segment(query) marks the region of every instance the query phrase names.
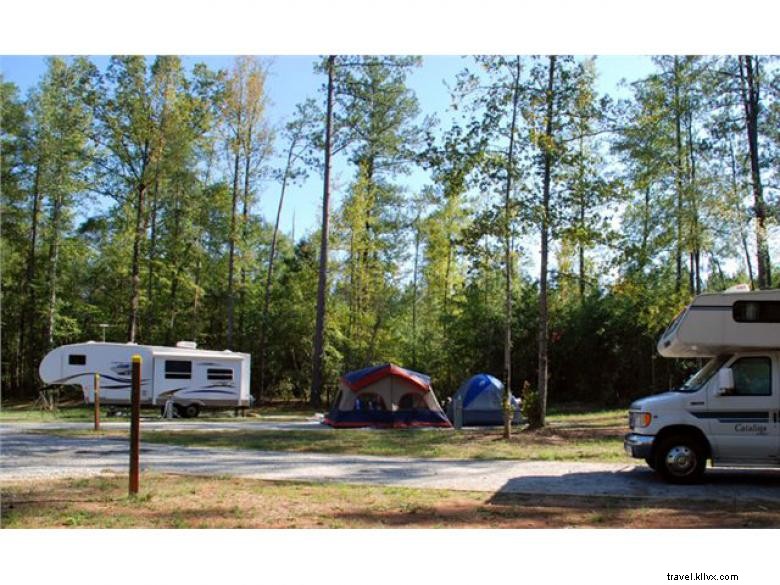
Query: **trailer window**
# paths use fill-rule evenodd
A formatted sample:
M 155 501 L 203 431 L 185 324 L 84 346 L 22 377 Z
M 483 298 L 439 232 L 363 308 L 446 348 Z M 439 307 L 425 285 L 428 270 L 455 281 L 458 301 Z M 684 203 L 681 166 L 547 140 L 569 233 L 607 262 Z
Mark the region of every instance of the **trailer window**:
M 736 301 L 733 306 L 733 317 L 735 321 L 740 322 L 771 323 L 780 323 L 780 302 L 776 301 Z
M 82 354 L 70 354 L 68 357 L 68 365 L 86 365 L 86 355 Z
M 745 357 L 737 360 L 731 365 L 735 386 L 733 395 L 744 396 L 771 396 L 771 361 L 769 357 Z
M 233 380 L 233 369 L 227 369 L 209 368 L 207 371 L 207 380 Z
M 165 379 L 191 379 L 191 373 L 192 365 L 191 361 L 183 361 L 165 360 Z

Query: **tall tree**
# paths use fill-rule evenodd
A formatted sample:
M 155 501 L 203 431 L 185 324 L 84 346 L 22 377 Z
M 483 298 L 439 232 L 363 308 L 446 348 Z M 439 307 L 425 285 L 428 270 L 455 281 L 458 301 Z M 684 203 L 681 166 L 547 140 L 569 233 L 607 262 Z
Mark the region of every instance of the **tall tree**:
M 757 280 L 759 289 L 769 288 L 771 284 L 771 264 L 767 238 L 767 212 L 764 197 L 761 173 L 761 157 L 759 149 L 759 125 L 761 117 L 761 87 L 763 72 L 759 57 L 749 55 L 743 55 L 738 57 L 739 76 L 740 86 L 750 160 L 750 168 L 756 226 Z
M 28 166 L 33 166 L 33 176 L 38 166 L 34 162 L 37 158 L 31 143 L 29 117 L 25 104 L 20 98 L 18 89 L 13 83 L 5 81 L 0 73 L 0 153 L 0 182 L 2 193 L 0 213 L 3 265 L 2 275 L 3 305 L 2 322 L 3 326 L 2 351 L 3 356 L 14 356 L 13 368 L 3 367 L 4 377 L 3 382 L 8 394 L 19 393 L 25 385 L 32 382 L 31 359 L 27 356 L 34 350 L 32 338 L 35 332 L 33 313 L 36 308 L 36 277 L 38 236 L 41 202 L 41 195 L 34 179 L 32 189 L 25 189 L 28 179 Z M 14 292 L 18 285 L 18 301 L 14 303 Z M 15 339 L 12 333 L 14 321 L 17 325 Z
M 321 115 L 313 101 L 309 100 L 296 106 L 296 113 L 293 119 L 284 126 L 283 137 L 287 144 L 286 154 L 284 167 L 275 175 L 280 182 L 280 194 L 270 247 L 266 277 L 259 349 L 260 349 L 260 381 L 258 399 L 265 388 L 267 349 L 266 344 L 270 303 L 280 221 L 288 184 L 304 179 L 307 175 L 306 170 L 306 164 L 311 162 L 309 154 L 312 144 L 312 133 L 317 117 Z
M 106 156 L 98 162 L 104 184 L 101 191 L 121 201 L 131 199 L 134 209 L 134 225 L 132 250 L 130 298 L 127 320 L 127 339 L 132 342 L 137 339 L 141 294 L 141 259 L 142 247 L 145 242 L 148 217 L 147 200 L 148 191 L 155 183 L 169 128 L 167 110 L 167 100 L 154 99 L 154 77 L 169 74 L 171 68 L 153 65 L 150 71 L 144 57 L 140 56 L 113 56 L 103 78 L 101 99 L 97 103 L 96 113 L 99 126 L 94 138 L 105 148 Z M 157 59 L 156 64 L 161 65 L 162 57 Z
M 226 80 L 223 107 L 223 121 L 225 128 L 227 150 L 232 160 L 232 201 L 228 247 L 227 318 L 227 346 L 233 349 L 234 339 L 235 301 L 235 270 L 237 241 L 239 237 L 238 205 L 240 196 L 241 172 L 240 164 L 242 153 L 244 157 L 244 210 L 243 217 L 247 215 L 252 162 L 259 152 L 263 153 L 267 151 L 269 136 L 264 120 L 266 70 L 258 59 L 250 57 L 238 57 Z
M 394 178 L 407 172 L 417 156 L 417 149 L 421 145 L 422 131 L 416 120 L 419 110 L 416 98 L 406 84 L 406 78 L 420 60 L 412 57 L 344 57 L 336 62 L 336 96 L 337 100 L 336 123 L 339 130 L 338 148 L 345 149 L 356 171 L 356 176 L 345 199 L 340 216 L 349 245 L 348 258 L 349 283 L 346 290 L 349 301 L 349 317 L 344 351 L 348 367 L 356 367 L 380 359 L 381 338 L 391 334 L 389 319 L 399 277 L 397 260 L 403 252 L 402 226 L 409 224 L 403 204 L 403 195 Z
M 327 289 L 328 247 L 330 212 L 330 181 L 334 93 L 335 55 L 327 57 L 326 68 L 328 78 L 327 85 L 326 111 L 324 145 L 323 196 L 322 222 L 320 238 L 319 269 L 317 296 L 316 326 L 313 345 L 312 384 L 310 400 L 312 405 L 316 407 L 320 406 L 323 382 L 324 336 Z
M 539 297 L 538 369 L 538 388 L 541 410 L 539 424 L 544 427 L 547 407 L 548 391 L 548 271 L 551 183 L 552 166 L 555 154 L 554 132 L 555 100 L 555 94 L 556 56 L 552 55 L 548 59 L 548 78 L 545 95 L 544 133 L 543 138 L 538 143 L 541 154 L 542 176 L 541 228 Z
M 91 114 L 87 99 L 92 71 L 92 66 L 85 60 L 79 59 L 69 63 L 57 57 L 49 60 L 47 73 L 39 88 L 33 120 L 37 128 L 36 145 L 40 163 L 37 168 L 33 189 L 34 203 L 43 193 L 48 201 L 47 242 L 48 250 L 46 280 L 49 296 L 46 323 L 46 347 L 50 349 L 54 347 L 58 318 L 58 296 L 61 249 L 62 240 L 74 196 L 84 189 L 84 178 L 82 174 L 88 159 L 87 143 L 91 122 Z
M 504 198 L 504 215 L 503 222 L 505 258 L 505 339 L 504 362 L 505 392 L 504 438 L 509 439 L 511 435 L 511 426 L 513 415 L 509 409 L 511 393 L 511 376 L 512 368 L 511 355 L 512 333 L 512 221 L 512 180 L 515 169 L 514 156 L 515 144 L 521 87 L 521 59 L 519 55 L 514 57 L 513 70 L 511 77 L 511 121 L 509 127 L 509 140 L 506 159 L 506 184 Z

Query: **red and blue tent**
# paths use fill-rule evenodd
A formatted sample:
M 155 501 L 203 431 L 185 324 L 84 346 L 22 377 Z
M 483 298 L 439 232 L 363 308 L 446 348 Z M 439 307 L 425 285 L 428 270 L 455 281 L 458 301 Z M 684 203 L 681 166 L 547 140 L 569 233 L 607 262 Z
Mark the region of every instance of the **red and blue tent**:
M 433 393 L 429 376 L 390 363 L 346 373 L 340 380 L 340 391 L 323 423 L 339 428 L 376 427 L 381 428 L 425 427 L 450 427 L 451 425 Z

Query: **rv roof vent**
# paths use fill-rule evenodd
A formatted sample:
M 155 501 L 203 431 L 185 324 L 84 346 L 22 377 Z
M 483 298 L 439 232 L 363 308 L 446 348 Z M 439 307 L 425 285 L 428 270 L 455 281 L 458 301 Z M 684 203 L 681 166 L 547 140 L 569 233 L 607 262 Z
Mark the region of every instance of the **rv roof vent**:
M 193 341 L 181 341 L 177 342 L 176 347 L 181 348 L 192 349 L 196 349 L 197 347 L 197 343 Z
M 748 284 L 738 284 L 733 286 L 726 289 L 725 293 L 735 293 L 750 292 L 750 288 Z

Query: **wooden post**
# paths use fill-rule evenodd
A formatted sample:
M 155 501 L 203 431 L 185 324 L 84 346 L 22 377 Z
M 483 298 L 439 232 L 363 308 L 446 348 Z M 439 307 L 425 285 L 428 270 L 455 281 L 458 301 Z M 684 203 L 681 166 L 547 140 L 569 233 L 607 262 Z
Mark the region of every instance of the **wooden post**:
M 100 428 L 100 376 L 97 372 L 94 375 L 94 430 L 99 432 Z
M 139 489 L 139 454 L 140 448 L 140 402 L 141 368 L 142 360 L 140 355 L 137 354 L 132 356 L 131 414 L 130 431 L 130 451 L 129 474 L 129 494 L 134 495 L 138 493 Z

